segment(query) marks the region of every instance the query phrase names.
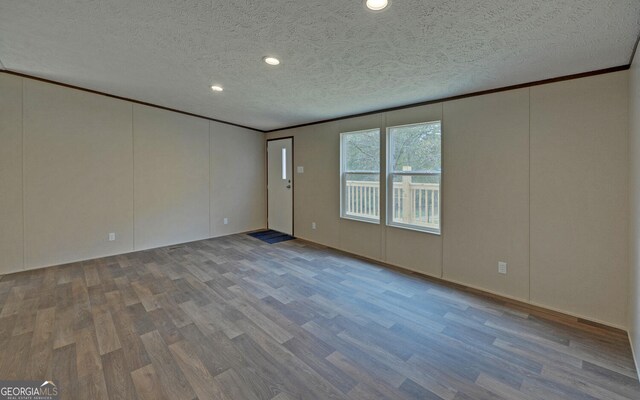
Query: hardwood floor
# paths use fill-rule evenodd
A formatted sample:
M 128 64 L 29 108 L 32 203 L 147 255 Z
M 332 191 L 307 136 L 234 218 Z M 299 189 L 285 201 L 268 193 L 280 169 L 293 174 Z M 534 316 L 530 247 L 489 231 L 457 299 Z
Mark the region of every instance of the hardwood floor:
M 4 276 L 0 281 L 0 380 L 55 380 L 64 399 L 298 399 L 524 399 L 528 400 L 581 399 L 640 399 L 640 390 L 626 334 L 555 314 L 507 303 L 388 268 L 332 250 L 296 240 L 270 245 L 243 234 Z

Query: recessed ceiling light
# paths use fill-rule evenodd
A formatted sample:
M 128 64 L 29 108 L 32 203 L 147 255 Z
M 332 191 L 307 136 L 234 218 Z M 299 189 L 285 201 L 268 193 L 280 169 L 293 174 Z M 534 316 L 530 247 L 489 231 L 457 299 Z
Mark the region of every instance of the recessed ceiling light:
M 263 58 L 264 62 L 270 65 L 275 66 L 280 64 L 280 60 L 274 57 L 268 56 L 267 56 Z
M 389 1 L 387 0 L 365 0 L 365 4 L 367 8 L 373 11 L 379 11 L 383 10 L 388 7 Z
M 217 92 L 222 92 L 224 90 L 221 86 L 217 85 L 212 85 L 211 87 L 212 91 Z

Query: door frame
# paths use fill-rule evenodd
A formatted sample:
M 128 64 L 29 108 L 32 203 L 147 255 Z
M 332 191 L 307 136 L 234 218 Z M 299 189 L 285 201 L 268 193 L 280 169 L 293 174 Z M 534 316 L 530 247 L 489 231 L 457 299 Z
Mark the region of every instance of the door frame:
M 295 140 L 294 136 L 284 136 L 286 137 L 281 137 L 269 139 L 266 140 L 265 152 L 266 154 L 265 160 L 266 184 L 266 205 L 267 225 L 267 229 L 269 229 L 269 224 L 268 220 L 269 216 L 269 196 L 268 192 L 269 180 L 269 165 L 268 142 L 286 139 L 291 139 L 292 173 L 291 177 L 292 183 L 292 228 L 292 232 L 291 236 L 295 237 L 295 176 L 296 172 L 295 161 Z

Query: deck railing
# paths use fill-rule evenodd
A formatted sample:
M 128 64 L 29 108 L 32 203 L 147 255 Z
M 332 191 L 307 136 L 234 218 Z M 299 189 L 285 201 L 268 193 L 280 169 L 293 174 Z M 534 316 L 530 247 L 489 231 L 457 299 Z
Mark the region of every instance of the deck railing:
M 379 182 L 365 181 L 348 181 L 346 183 L 347 188 L 346 205 L 346 213 L 351 216 L 367 218 L 379 218 L 379 197 L 380 187 Z
M 437 229 L 439 225 L 440 211 L 440 185 L 432 183 L 414 183 L 410 181 L 410 177 L 403 177 L 403 182 L 393 182 L 393 197 L 392 212 L 393 222 L 408 224 Z M 379 218 L 379 200 L 380 186 L 378 182 L 364 181 L 351 181 L 346 181 L 346 214 L 351 216 L 367 218 Z

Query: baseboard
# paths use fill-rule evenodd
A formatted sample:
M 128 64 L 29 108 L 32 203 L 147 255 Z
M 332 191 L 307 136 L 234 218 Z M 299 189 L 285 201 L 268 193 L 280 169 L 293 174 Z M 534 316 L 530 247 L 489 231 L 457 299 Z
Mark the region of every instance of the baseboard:
M 556 309 L 499 293 L 482 288 L 431 275 L 402 266 L 389 263 L 383 260 L 373 258 L 360 254 L 313 241 L 299 236 L 298 240 L 331 249 L 393 269 L 399 270 L 407 273 L 420 276 L 426 279 L 446 285 L 455 287 L 467 292 L 476 294 L 502 302 L 509 303 L 537 312 L 552 314 L 557 317 L 566 318 L 567 322 L 595 327 L 618 333 L 625 333 L 629 338 L 631 343 L 631 338 L 625 327 L 617 326 L 613 324 L 600 321 L 587 317 Z M 153 250 L 151 249 L 137 250 L 129 252 L 114 254 L 68 262 L 69 263 L 27 268 L 13 273 L 18 273 L 26 271 L 30 271 L 78 262 L 129 254 L 140 251 Z M 213 237 L 180 243 L 169 244 L 157 247 L 152 249 L 157 249 L 190 243 L 214 238 Z M 244 231 L 242 232 L 232 233 L 223 236 L 242 234 L 252 231 Z M 634 359 L 638 366 L 638 361 L 634 355 Z
M 501 299 L 528 305 L 533 305 L 527 301 L 527 299 L 517 297 L 505 294 L 477 286 L 468 284 L 463 282 L 448 278 L 440 278 L 447 282 L 453 283 L 467 289 L 471 289 L 482 293 L 493 298 L 497 297 Z M 557 311 L 558 310 L 552 310 Z
M 82 262 L 117 256 L 125 255 L 138 252 L 173 247 L 201 241 L 227 236 L 249 233 L 262 229 L 261 228 L 244 231 L 236 232 L 215 236 L 209 236 L 205 238 L 175 243 L 165 244 L 160 246 L 154 247 L 135 249 L 129 251 L 113 253 L 107 253 L 103 255 L 98 255 L 88 258 L 74 259 L 57 264 L 53 264 L 34 266 L 29 267 L 25 266 L 21 269 L 7 273 L 3 276 L 6 276 L 23 272 L 35 271 L 37 270 Z M 0 275 L 1 280 L 3 275 Z
M 636 370 L 637 376 L 638 374 L 638 378 L 640 381 L 640 361 L 636 356 L 634 344 L 632 336 L 630 332 L 629 331 L 628 336 L 629 340 L 633 359 L 635 364 Z
M 616 324 L 604 321 L 594 318 L 575 313 L 552 307 L 548 305 L 536 302 L 530 301 L 529 300 L 528 304 L 548 310 L 564 314 L 586 321 L 586 323 L 589 323 L 606 326 L 615 329 L 619 330 L 627 334 L 629 333 L 626 326 Z
M 442 277 L 435 276 L 403 266 L 392 264 L 386 261 L 377 259 L 332 246 L 313 241 L 306 238 L 299 237 L 296 239 L 306 242 L 331 249 L 393 269 L 399 270 L 403 272 L 421 276 L 428 280 L 437 282 L 448 286 L 452 286 L 466 292 L 472 293 L 506 303 L 512 304 L 518 307 L 527 309 L 535 313 L 541 314 L 552 315 L 556 318 L 560 318 L 565 319 L 567 323 L 578 326 L 587 327 L 594 327 L 617 334 L 625 335 L 629 336 L 626 327 L 598 320 L 593 318 L 575 314 L 566 310 L 556 309 L 529 301 L 525 299 L 514 297 L 489 290 L 485 288 L 475 286 Z

